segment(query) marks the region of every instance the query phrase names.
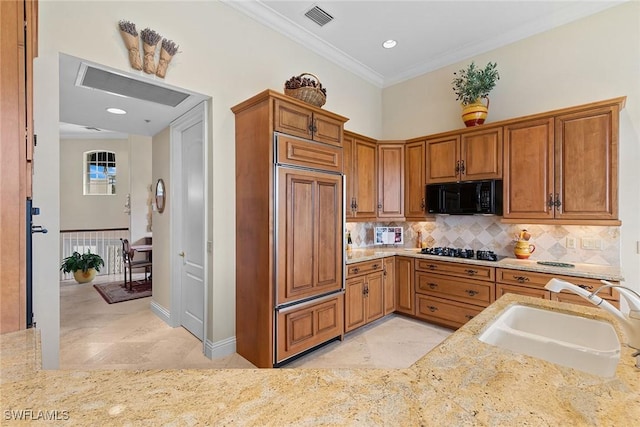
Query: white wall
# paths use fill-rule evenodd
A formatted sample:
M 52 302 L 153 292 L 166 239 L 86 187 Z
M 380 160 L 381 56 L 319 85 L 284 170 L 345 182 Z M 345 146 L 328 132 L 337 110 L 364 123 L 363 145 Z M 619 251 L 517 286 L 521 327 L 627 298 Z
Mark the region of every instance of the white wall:
M 131 242 L 135 242 L 147 236 L 151 236 L 152 216 L 151 204 L 154 200 L 152 196 L 152 187 L 155 192 L 155 182 L 152 177 L 152 138 L 150 137 L 135 135 L 129 135 L 130 181 L 130 213 L 129 218 L 130 238 Z
M 284 82 L 293 75 L 308 71 L 317 74 L 328 91 L 326 109 L 351 118 L 346 128 L 374 137 L 380 137 L 381 93 L 379 89 L 225 5 L 217 2 L 163 1 L 154 2 L 140 1 L 114 2 L 110 1 L 72 2 L 41 0 L 39 4 L 39 50 L 40 54 L 61 52 L 130 72 L 127 52 L 117 30 L 118 20 L 125 19 L 135 22 L 139 30 L 149 26 L 181 46 L 169 67 L 165 82 L 213 97 L 212 110 L 211 152 L 213 223 L 211 234 L 215 256 L 211 261 L 213 310 L 210 319 L 211 340 L 215 342 L 234 336 L 235 326 L 235 220 L 234 119 L 230 107 L 267 88 L 282 91 Z M 154 214 L 154 262 L 158 253 Z M 154 289 L 157 277 L 154 264 Z
M 168 244 L 159 244 L 163 242 L 170 242 L 170 224 L 172 197 L 165 197 L 165 208 L 162 214 L 154 210 L 152 216 L 154 245 L 152 274 L 153 278 L 153 302 L 169 313 L 171 308 L 171 276 L 169 267 L 171 260 Z M 165 195 L 169 194 L 172 187 L 169 164 L 170 156 L 170 128 L 167 127 L 153 137 L 152 142 L 153 147 L 152 156 L 153 172 L 152 179 L 154 183 L 159 179 L 163 179 L 165 187 Z
M 126 197 L 130 190 L 129 185 L 129 140 L 101 139 L 60 139 L 60 230 L 118 228 L 129 228 L 129 216 L 123 211 Z M 114 151 L 116 155 L 116 195 L 84 195 L 83 186 L 83 178 L 85 157 L 84 152 L 93 150 L 101 150 Z
M 575 22 L 456 64 L 435 71 L 383 90 L 383 135 L 384 139 L 416 137 L 463 127 L 460 117 L 460 106 L 455 100 L 451 84 L 454 72 L 464 67 L 473 60 L 483 67 L 488 61 L 497 62 L 501 78 L 490 95 L 491 101 L 488 121 L 494 121 L 627 95 L 626 107 L 620 114 L 620 217 L 623 224 L 621 228 L 621 267 L 628 286 L 640 290 L 640 256 L 636 251 L 636 241 L 640 241 L 640 168 L 640 138 L 638 133 L 640 124 L 640 2 L 630 2 Z

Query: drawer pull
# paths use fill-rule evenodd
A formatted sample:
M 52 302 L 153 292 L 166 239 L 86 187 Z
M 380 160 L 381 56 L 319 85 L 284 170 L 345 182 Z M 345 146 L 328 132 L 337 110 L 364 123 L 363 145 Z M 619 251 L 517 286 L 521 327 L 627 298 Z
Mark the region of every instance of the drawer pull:
M 529 281 L 530 279 L 528 277 L 522 276 L 515 276 L 515 275 L 512 277 L 520 283 L 524 283 Z
M 477 274 L 479 272 L 476 270 L 470 269 L 466 269 L 465 271 L 468 275 L 473 276 Z
M 432 312 L 434 312 L 438 310 L 438 308 L 434 306 L 429 306 L 428 309 Z
M 466 318 L 469 320 L 473 319 L 475 317 L 472 315 L 469 314 L 465 315 L 465 319 Z
M 429 283 L 428 285 L 430 289 L 435 289 L 439 286 L 437 284 L 433 283 Z
M 592 290 L 593 288 L 593 286 L 589 285 L 577 284 L 577 286 L 583 289 L 588 290 Z
M 434 270 L 437 269 L 437 265 L 431 264 L 429 264 L 428 267 L 430 270 Z
M 356 267 L 352 269 L 353 274 L 354 273 L 358 273 L 360 269 L 357 267 Z
M 478 294 L 478 291 L 470 290 L 465 290 L 465 291 L 468 295 L 472 297 Z
M 381 266 L 378 264 L 373 264 L 372 268 L 375 269 L 377 269 Z

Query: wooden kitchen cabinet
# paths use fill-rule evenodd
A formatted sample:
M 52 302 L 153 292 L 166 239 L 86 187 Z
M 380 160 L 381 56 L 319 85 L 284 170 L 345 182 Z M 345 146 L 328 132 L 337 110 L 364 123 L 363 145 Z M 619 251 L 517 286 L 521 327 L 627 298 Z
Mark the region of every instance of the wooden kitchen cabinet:
M 619 111 L 624 105 L 625 97 L 561 110 L 543 117 L 504 126 L 505 151 L 504 162 L 504 218 L 508 220 L 524 220 L 543 223 L 619 225 L 618 214 L 618 133 Z
M 282 99 L 275 99 L 274 116 L 274 130 L 279 132 L 304 138 L 315 141 L 338 146 L 342 146 L 343 130 L 343 125 L 344 121 L 335 117 L 331 114 L 326 114 L 315 109 Z
M 426 193 L 425 189 L 426 181 L 426 141 L 416 141 L 418 142 L 407 143 L 405 149 L 405 187 L 404 191 L 405 199 L 405 217 L 407 221 L 424 221 L 426 216 L 426 201 L 425 197 Z
M 481 265 L 443 261 L 417 260 L 415 268 L 416 316 L 423 319 L 457 329 L 490 304 L 495 301 L 495 268 Z
M 346 215 L 347 221 L 375 221 L 378 210 L 377 206 L 378 164 L 378 153 L 376 140 L 345 130 L 344 137 L 344 172 L 346 180 Z
M 548 203 L 554 189 L 554 123 L 552 118 L 545 118 L 532 121 L 508 125 L 504 127 L 504 142 L 503 218 L 529 219 L 552 219 L 554 215 L 553 207 Z
M 279 167 L 277 171 L 278 175 L 278 208 L 277 261 L 278 271 L 276 304 L 282 304 L 319 294 L 340 290 L 342 286 L 342 271 L 341 267 L 343 254 L 342 240 L 342 177 L 338 175 L 284 167 Z
M 283 309 L 277 312 L 278 339 L 277 343 L 278 349 L 276 363 L 280 363 L 290 357 L 338 336 L 342 336 L 344 327 L 343 318 L 344 309 L 343 304 L 343 294 L 323 298 Z
M 574 284 L 583 288 L 590 292 L 594 291 L 603 285 L 601 280 L 568 275 L 562 275 L 501 268 L 496 269 L 496 293 L 498 298 L 506 293 L 514 293 L 554 300 L 579 304 L 589 306 L 591 303 L 574 294 L 567 292 L 556 293 L 548 291 L 544 286 L 553 278 L 557 278 Z M 597 294 L 615 306 L 619 308 L 619 294 L 612 288 L 606 288 Z M 620 284 L 617 282 L 611 282 L 615 284 Z
M 426 184 L 445 183 L 449 182 L 492 179 L 501 179 L 503 159 L 502 127 L 495 127 L 472 132 L 463 132 L 451 134 L 426 140 L 427 168 Z
M 384 221 L 404 221 L 404 177 L 405 155 L 405 143 L 404 142 L 379 142 L 377 147 L 378 151 L 378 192 L 377 219 Z
M 396 273 L 396 311 L 402 313 L 411 315 L 415 315 L 415 299 L 414 276 L 414 258 L 397 256 L 395 265 Z
M 385 312 L 384 277 L 383 268 L 384 259 L 353 264 L 349 266 L 347 273 L 347 279 L 345 285 L 345 332 L 348 332 L 384 316 Z
M 236 186 L 236 351 L 256 366 L 262 368 L 278 366 L 296 355 L 344 334 L 343 251 L 343 231 L 342 126 L 348 119 L 270 90 L 266 90 L 231 108 L 235 115 L 236 154 L 235 158 Z
M 395 257 L 388 257 L 384 259 L 383 281 L 384 293 L 384 314 L 386 315 L 396 311 L 396 290 Z

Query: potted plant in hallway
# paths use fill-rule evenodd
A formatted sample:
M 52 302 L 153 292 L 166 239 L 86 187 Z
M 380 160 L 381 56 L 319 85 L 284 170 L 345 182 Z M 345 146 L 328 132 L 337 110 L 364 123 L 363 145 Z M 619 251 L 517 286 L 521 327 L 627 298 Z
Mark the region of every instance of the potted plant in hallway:
M 75 280 L 79 283 L 86 283 L 90 282 L 95 278 L 96 272 L 100 272 L 100 267 L 104 266 L 104 262 L 100 255 L 94 254 L 89 251 L 82 254 L 75 252 L 70 256 L 63 259 L 63 261 L 60 270 L 66 273 L 73 272 Z
M 457 73 L 453 72 L 455 77 L 452 82 L 454 92 L 457 96 L 456 100 L 461 101 L 463 110 L 462 115 L 462 119 L 467 127 L 475 126 L 483 124 L 488 114 L 489 101 L 488 94 L 494 88 L 497 81 L 500 77 L 496 68 L 498 64 L 489 62 L 484 69 L 477 67 L 473 61 L 466 69 L 462 69 Z M 487 99 L 486 107 L 481 99 Z

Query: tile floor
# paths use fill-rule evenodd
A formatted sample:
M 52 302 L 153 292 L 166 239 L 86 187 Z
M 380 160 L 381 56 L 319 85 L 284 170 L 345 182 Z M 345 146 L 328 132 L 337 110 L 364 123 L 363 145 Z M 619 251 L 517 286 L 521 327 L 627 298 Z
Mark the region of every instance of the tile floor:
M 253 368 L 252 364 L 238 354 L 211 360 L 202 354 L 202 343 L 183 328 L 172 328 L 150 311 L 151 297 L 114 304 L 107 304 L 94 288 L 92 284 L 115 279 L 99 276 L 90 284 L 78 284 L 74 281 L 61 281 L 61 338 L 60 368 L 90 370 L 112 369 Z M 307 355 L 288 363 L 284 368 L 404 368 L 409 366 L 451 334 L 451 330 L 397 315 L 390 315 L 346 335 L 344 341 L 335 341 Z

